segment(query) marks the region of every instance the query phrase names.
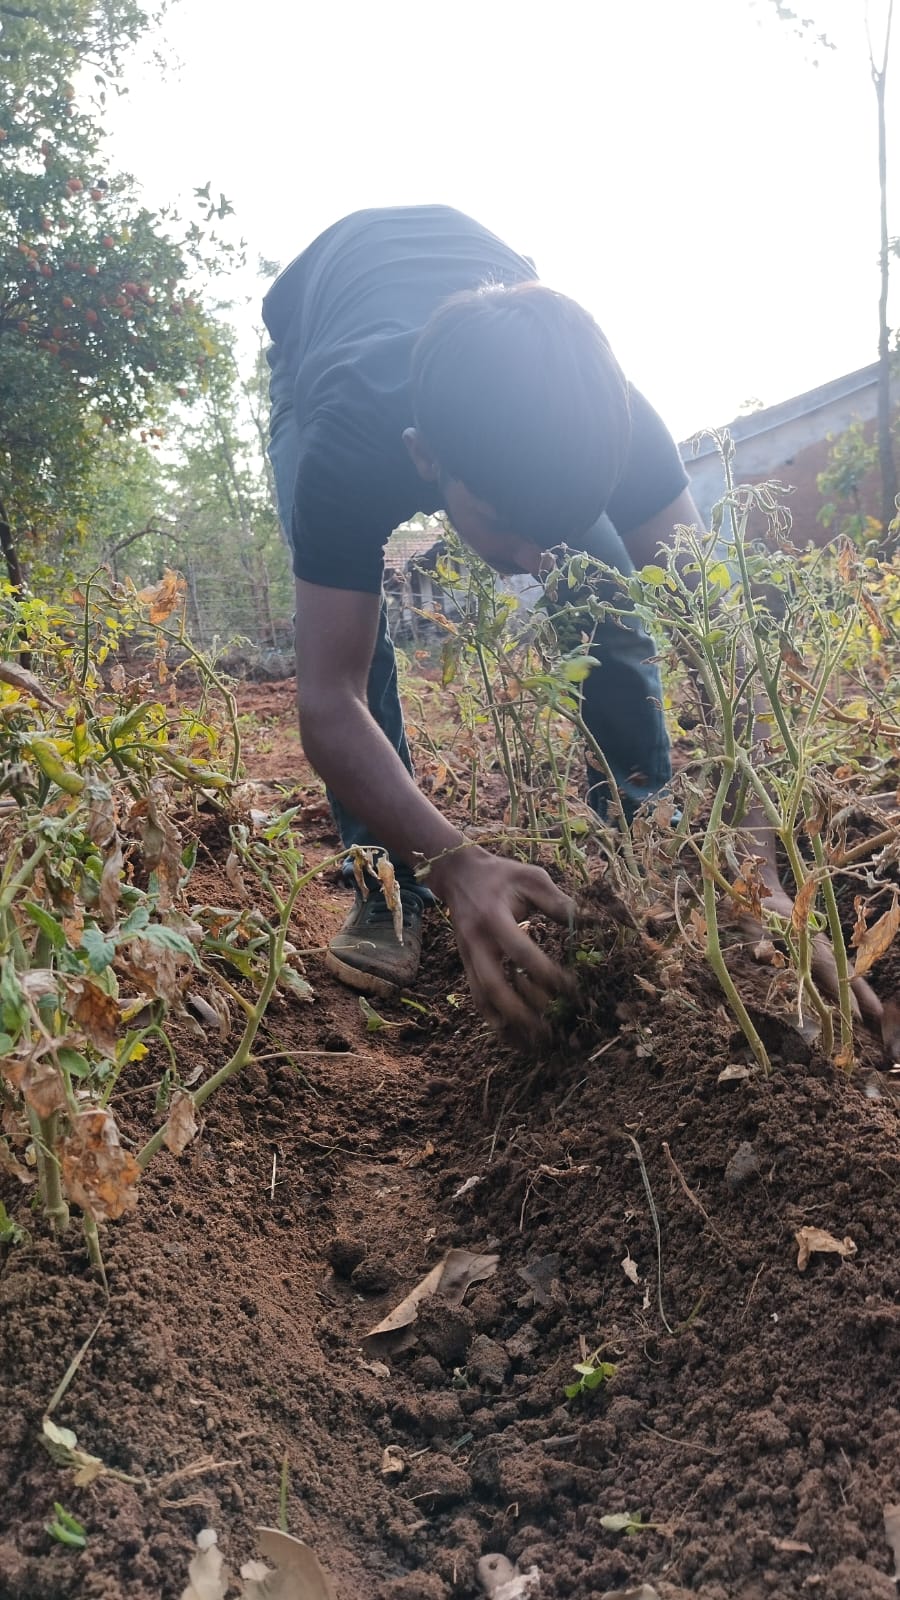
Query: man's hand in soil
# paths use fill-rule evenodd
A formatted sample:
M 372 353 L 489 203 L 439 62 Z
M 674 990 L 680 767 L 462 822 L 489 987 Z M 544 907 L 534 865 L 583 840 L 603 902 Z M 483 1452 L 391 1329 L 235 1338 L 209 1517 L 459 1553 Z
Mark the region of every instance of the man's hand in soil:
M 494 856 L 479 848 L 465 846 L 436 866 L 434 885 L 450 912 L 457 941 L 476 1006 L 493 1026 L 523 1037 L 534 1036 L 549 1002 L 569 985 L 565 972 L 540 949 L 520 925 L 535 911 L 543 912 L 561 925 L 573 921 L 574 903 L 541 868 Z
M 369 832 L 399 862 L 432 864 L 427 883 L 448 906 L 473 997 L 493 1025 L 533 1034 L 548 1000 L 566 986 L 566 976 L 518 925 L 537 909 L 566 924 L 573 914 L 573 903 L 541 869 L 500 858 L 472 845 L 427 799 L 371 715 L 367 701 L 367 679 L 379 621 L 380 597 L 369 594 L 296 583 L 296 640 L 301 733 L 307 758 L 347 810 L 364 819 Z

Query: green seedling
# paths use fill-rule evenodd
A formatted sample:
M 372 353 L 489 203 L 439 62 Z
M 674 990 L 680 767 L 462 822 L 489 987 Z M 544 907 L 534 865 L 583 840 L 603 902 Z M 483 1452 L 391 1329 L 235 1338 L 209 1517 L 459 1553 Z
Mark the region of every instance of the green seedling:
M 5 1244 L 13 1246 L 28 1242 L 29 1237 L 28 1231 L 10 1217 L 4 1204 L 0 1201 L 0 1244 Z
M 88 1542 L 85 1527 L 73 1515 L 65 1510 L 59 1502 L 54 1502 L 54 1518 L 44 1525 L 46 1532 L 57 1542 L 74 1549 L 83 1550 Z
M 402 1025 L 397 1022 L 392 1022 L 382 1017 L 364 997 L 360 996 L 359 1003 L 361 1014 L 365 1020 L 367 1033 L 377 1033 L 383 1030 L 394 1030 Z
M 617 1370 L 617 1364 L 598 1360 L 598 1351 L 582 1362 L 574 1364 L 574 1370 L 579 1376 L 576 1382 L 566 1386 L 564 1392 L 567 1399 L 571 1400 L 585 1394 L 591 1394 L 614 1376 Z

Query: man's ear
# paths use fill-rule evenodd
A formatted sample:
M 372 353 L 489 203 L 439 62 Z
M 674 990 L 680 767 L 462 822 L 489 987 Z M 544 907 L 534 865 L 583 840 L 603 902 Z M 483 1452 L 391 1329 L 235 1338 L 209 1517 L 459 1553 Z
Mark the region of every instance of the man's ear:
M 437 482 L 439 477 L 439 468 L 420 433 L 415 428 L 411 427 L 404 430 L 402 437 L 407 450 L 421 478 L 427 482 Z

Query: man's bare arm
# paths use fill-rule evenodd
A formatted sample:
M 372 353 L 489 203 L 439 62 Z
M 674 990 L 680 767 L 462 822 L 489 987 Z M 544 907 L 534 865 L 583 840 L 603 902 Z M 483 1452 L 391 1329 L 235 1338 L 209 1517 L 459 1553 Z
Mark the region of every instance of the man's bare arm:
M 541 869 L 499 858 L 473 845 L 424 796 L 367 709 L 366 686 L 378 628 L 380 601 L 377 596 L 296 582 L 296 640 L 301 737 L 310 762 L 346 808 L 359 817 L 395 858 L 409 863 L 432 862 L 428 882 L 449 907 L 459 947 L 476 1003 L 493 1024 L 533 1031 L 537 1017 L 564 982 L 563 973 L 518 926 L 535 909 L 565 923 L 572 914 L 572 902 Z

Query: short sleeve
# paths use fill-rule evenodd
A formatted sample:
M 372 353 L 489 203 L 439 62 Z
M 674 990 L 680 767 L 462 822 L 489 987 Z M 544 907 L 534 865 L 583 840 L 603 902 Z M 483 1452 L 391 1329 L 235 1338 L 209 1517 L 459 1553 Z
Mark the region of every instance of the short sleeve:
M 689 484 L 676 442 L 658 414 L 640 392 L 629 384 L 631 419 L 631 438 L 624 469 L 607 507 L 607 514 L 626 544 L 628 534 L 671 504 Z

